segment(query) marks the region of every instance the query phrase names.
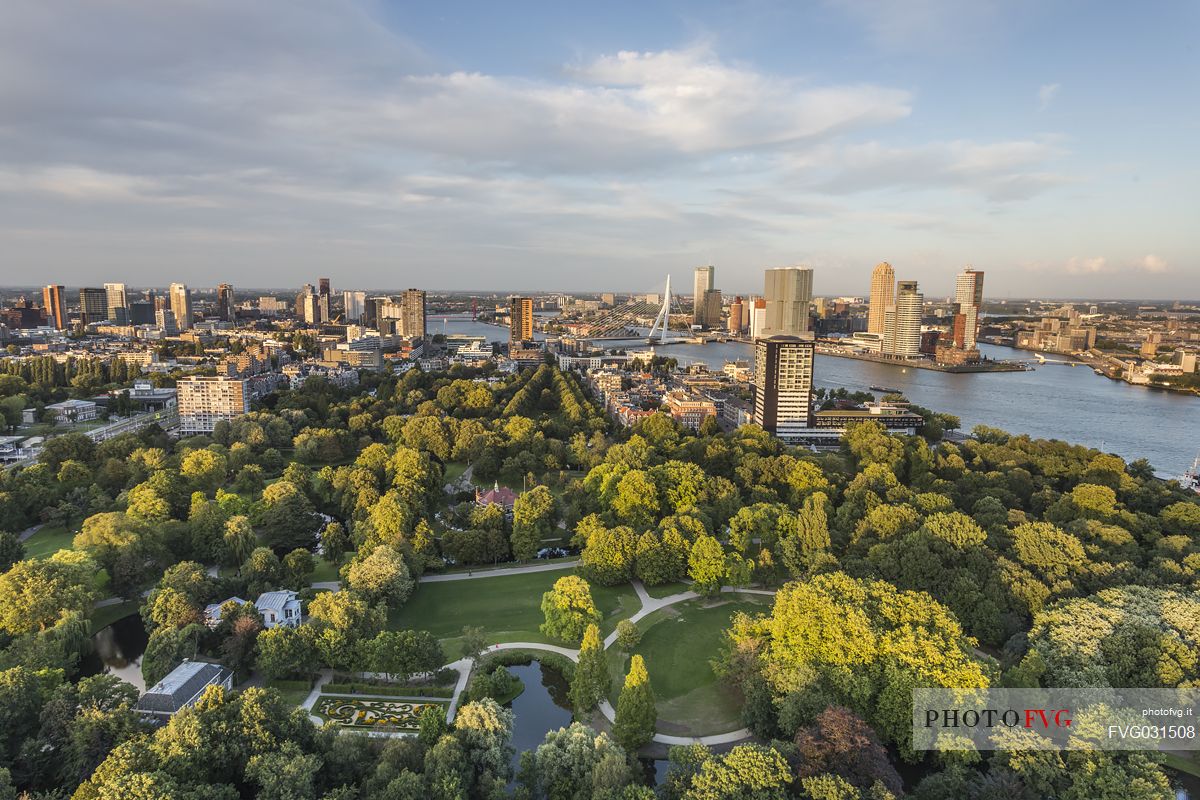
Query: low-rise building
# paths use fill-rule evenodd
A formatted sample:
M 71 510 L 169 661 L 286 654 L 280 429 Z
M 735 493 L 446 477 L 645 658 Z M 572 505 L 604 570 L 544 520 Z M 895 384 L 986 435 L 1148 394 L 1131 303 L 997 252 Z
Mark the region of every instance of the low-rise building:
M 185 660 L 140 697 L 135 708 L 144 718 L 157 724 L 163 724 L 181 710 L 195 704 L 209 686 L 217 685 L 227 689 L 232 689 L 233 672 L 222 665 L 205 662 Z
M 227 603 L 234 603 L 240 606 L 249 602 L 237 596 L 232 596 L 218 603 L 213 603 L 206 606 L 204 610 L 205 624 L 210 628 L 216 628 L 221 622 L 223 615 L 223 609 Z
M 706 419 L 710 417 L 716 418 L 717 412 L 715 404 L 710 400 L 694 396 L 681 391 L 671 391 L 664 396 L 664 404 L 669 414 L 680 424 L 693 430 L 698 430 Z
M 97 418 L 97 405 L 94 401 L 70 399 L 58 403 L 48 404 L 45 408 L 55 413 L 55 424 L 69 424 L 82 421 L 93 420 Z
M 500 487 L 497 480 L 492 489 L 484 490 L 476 489 L 476 504 L 481 507 L 493 504 L 499 505 L 507 512 L 512 512 L 518 494 L 507 487 Z
M 302 617 L 302 608 L 301 603 L 296 592 L 289 590 L 276 590 L 262 593 L 255 602 L 255 608 L 262 615 L 264 626 L 269 629 L 277 627 L 299 627 Z

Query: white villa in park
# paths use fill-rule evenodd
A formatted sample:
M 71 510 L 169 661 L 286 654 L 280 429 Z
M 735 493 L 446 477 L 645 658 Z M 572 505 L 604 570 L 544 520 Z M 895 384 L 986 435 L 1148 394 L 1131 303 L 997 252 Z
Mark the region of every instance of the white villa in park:
M 263 618 L 264 626 L 269 629 L 282 626 L 294 628 L 300 626 L 302 615 L 301 603 L 296 592 L 288 590 L 278 590 L 262 593 L 255 602 L 255 606 Z

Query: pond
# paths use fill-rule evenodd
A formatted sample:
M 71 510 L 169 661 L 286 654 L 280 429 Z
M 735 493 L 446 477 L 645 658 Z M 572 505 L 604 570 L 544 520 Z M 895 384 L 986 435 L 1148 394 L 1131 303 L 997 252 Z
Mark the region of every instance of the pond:
M 93 651 L 82 659 L 80 665 L 81 678 L 104 673 L 115 675 L 136 687 L 142 693 L 146 688 L 141 672 L 141 659 L 149 639 L 139 614 L 132 614 L 116 621 L 92 635 Z
M 519 765 L 519 754 L 524 751 L 536 749 L 542 742 L 547 733 L 570 725 L 572 721 L 571 705 L 568 697 L 569 685 L 560 673 L 535 661 L 527 665 L 508 666 L 508 670 L 521 679 L 526 689 L 508 705 L 514 714 L 513 746 L 515 750 L 513 761 L 514 775 Z

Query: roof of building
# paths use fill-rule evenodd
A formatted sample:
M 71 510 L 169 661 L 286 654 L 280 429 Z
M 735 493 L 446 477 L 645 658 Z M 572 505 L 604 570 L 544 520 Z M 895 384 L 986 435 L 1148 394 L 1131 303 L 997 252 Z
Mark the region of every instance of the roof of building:
M 513 507 L 517 498 L 517 494 L 512 490 L 506 487 L 500 487 L 496 481 L 493 488 L 482 492 L 477 492 L 477 502 L 484 505 L 494 503 L 507 507 Z
M 87 400 L 69 399 L 58 403 L 48 404 L 45 408 L 66 410 L 76 408 L 86 408 L 95 407 L 97 403 Z
M 143 711 L 173 713 L 183 708 L 185 704 L 206 686 L 223 680 L 229 673 L 228 669 L 218 664 L 195 661 L 184 661 L 150 689 L 140 697 L 136 705 L 137 709 Z
M 296 592 L 288 590 L 267 591 L 260 595 L 255 602 L 256 608 L 261 611 L 268 610 L 283 610 L 288 603 L 298 601 L 298 596 Z
M 247 603 L 248 601 L 237 596 L 233 596 L 219 602 L 210 604 L 206 606 L 205 611 L 206 616 L 218 616 L 222 607 L 227 603 L 233 602 L 241 605 Z

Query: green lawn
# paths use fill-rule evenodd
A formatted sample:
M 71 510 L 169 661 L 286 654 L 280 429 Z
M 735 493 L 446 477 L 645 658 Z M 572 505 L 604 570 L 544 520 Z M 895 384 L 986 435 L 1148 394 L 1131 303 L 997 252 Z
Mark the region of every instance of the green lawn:
M 315 568 L 309 579 L 313 583 L 318 582 L 337 581 L 341 578 L 338 573 L 339 568 L 322 556 L 315 559 Z
M 26 558 L 44 558 L 48 557 L 60 549 L 72 549 L 73 538 L 76 532 L 63 526 L 45 526 L 40 529 L 24 542 Z
M 476 579 L 421 584 L 406 606 L 389 614 L 388 627 L 395 629 L 415 629 L 428 631 L 442 640 L 448 658 L 457 658 L 457 647 L 463 626 L 483 626 L 489 643 L 512 641 L 551 642 L 538 629 L 544 620 L 540 607 L 542 595 L 551 588 L 557 579 L 571 573 L 565 570 Z M 618 620 L 632 613 L 639 607 L 631 585 L 609 588 L 592 586 L 593 598 L 604 617 L 603 628 L 612 631 Z
M 649 595 L 654 598 L 663 598 L 691 590 L 691 585 L 683 582 L 670 582 L 670 583 L 654 586 L 645 586 L 646 590 Z
M 268 681 L 266 686 L 277 690 L 288 707 L 297 707 L 307 698 L 311 691 L 311 682 L 290 680 L 279 680 L 277 681 Z
M 126 601 L 121 603 L 94 609 L 91 615 L 92 631 L 96 632 L 126 616 L 138 613 L 140 605 L 139 601 Z
M 467 464 L 460 462 L 449 462 L 444 465 L 443 485 L 456 482 L 466 470 Z
M 645 660 L 657 701 L 660 732 L 681 735 L 704 735 L 730 731 L 741 727 L 739 700 L 725 687 L 720 685 L 709 663 L 719 650 L 731 617 L 736 611 L 761 612 L 769 608 L 769 598 L 742 598 L 730 600 L 723 596 L 714 601 L 695 600 L 677 604 L 650 615 L 639 623 L 644 632 L 642 640 L 633 652 L 642 655 Z M 628 665 L 628 656 L 615 646 L 608 651 L 608 659 L 614 678 L 609 698 L 615 703 Z

